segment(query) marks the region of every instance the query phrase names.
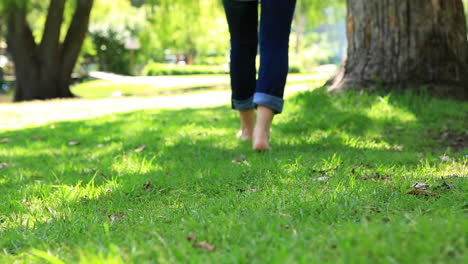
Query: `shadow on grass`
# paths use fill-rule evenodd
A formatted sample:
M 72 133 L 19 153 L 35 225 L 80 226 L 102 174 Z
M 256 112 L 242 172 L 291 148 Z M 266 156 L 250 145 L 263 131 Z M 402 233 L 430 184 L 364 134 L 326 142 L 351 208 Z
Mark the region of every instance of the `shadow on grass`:
M 185 217 L 193 217 L 193 210 L 204 210 L 211 201 L 240 200 L 243 193 L 261 188 L 284 185 L 285 167 L 300 161 L 298 184 L 306 178 L 314 179 L 329 171 L 345 182 L 361 175 L 352 176 L 352 170 L 377 170 L 403 165 L 409 169 L 419 166 L 417 155 L 422 143 L 415 139 L 417 130 L 425 127 L 423 115 L 407 110 L 415 108 L 407 103 L 386 102 L 397 108 L 406 108 L 407 118 L 384 118 L 372 117 L 371 107 L 379 100 L 376 96 L 365 96 L 363 101 L 357 96 L 331 96 L 320 90 L 299 95 L 292 99 L 287 119 L 280 119 L 275 128 L 274 151 L 270 153 L 252 153 L 250 145 L 234 141 L 233 135 L 237 125 L 236 116 L 225 107 L 198 109 L 139 111 L 88 120 L 55 123 L 53 128 L 45 126 L 0 133 L 0 138 L 9 138 L 11 142 L 1 145 L 0 163 L 5 162 L 10 167 L 0 170 L 0 191 L 5 199 L 0 205 L 0 224 L 9 223 L 10 227 L 0 229 L 0 248 L 5 248 L 9 254 L 19 254 L 39 245 L 46 239 L 50 248 L 66 245 L 72 248 L 85 245 L 91 241 L 96 244 L 112 244 L 127 232 L 138 233 L 145 238 L 143 242 L 155 240 L 154 234 L 139 230 L 141 212 L 154 212 L 155 216 L 146 222 L 145 227 L 156 225 L 153 221 L 169 225 L 173 223 L 182 224 Z M 125 211 L 125 225 L 113 224 L 109 217 Z M 232 209 L 227 206 L 213 209 L 218 214 Z M 117 234 L 100 235 L 110 229 L 120 229 Z M 356 213 L 341 216 L 341 219 L 356 219 Z M 312 214 L 319 208 L 308 208 L 307 213 Z M 331 214 L 331 209 L 323 209 L 321 214 Z M 393 189 L 385 187 L 390 196 Z M 242 208 L 235 208 L 234 212 L 241 212 Z M 184 233 L 192 231 L 188 225 Z M 79 145 L 68 145 L 72 140 Z

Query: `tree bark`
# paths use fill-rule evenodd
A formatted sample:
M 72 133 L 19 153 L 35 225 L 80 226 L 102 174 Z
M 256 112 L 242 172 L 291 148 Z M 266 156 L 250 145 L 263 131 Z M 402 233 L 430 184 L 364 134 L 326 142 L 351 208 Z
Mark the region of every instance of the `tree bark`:
M 36 44 L 30 27 L 26 19 L 26 5 L 25 1 L 11 4 L 8 8 L 7 39 L 8 47 L 11 53 L 15 67 L 16 80 L 15 101 L 41 100 L 48 99 L 74 97 L 69 88 L 73 68 L 76 63 L 81 48 L 88 28 L 90 14 L 94 0 L 77 0 L 76 9 L 73 16 L 72 21 L 63 44 L 60 43 L 60 34 L 63 20 L 65 4 L 65 0 L 50 0 L 48 13 L 42 39 L 40 43 Z
M 347 0 L 347 29 L 348 47 L 347 58 L 339 73 L 335 77 L 333 85 L 329 87 L 329 91 L 338 91 L 348 89 L 364 90 L 383 89 L 413 90 L 418 91 L 427 90 L 434 94 L 439 96 L 466 100 L 468 96 L 467 88 L 468 84 L 468 50 L 467 29 L 462 0 Z

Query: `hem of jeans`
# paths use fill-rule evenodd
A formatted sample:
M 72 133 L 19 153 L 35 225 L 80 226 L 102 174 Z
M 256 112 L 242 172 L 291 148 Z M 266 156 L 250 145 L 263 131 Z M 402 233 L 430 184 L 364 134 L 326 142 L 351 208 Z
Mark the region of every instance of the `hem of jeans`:
M 284 104 L 284 100 L 282 98 L 275 96 L 263 93 L 255 93 L 253 99 L 253 101 L 256 106 L 261 105 L 267 107 L 271 109 L 277 114 L 281 113 L 283 109 Z
M 236 110 L 243 111 L 254 109 L 255 109 L 255 105 L 253 102 L 253 97 L 251 97 L 249 98 L 244 100 L 240 100 L 232 99 L 232 108 Z

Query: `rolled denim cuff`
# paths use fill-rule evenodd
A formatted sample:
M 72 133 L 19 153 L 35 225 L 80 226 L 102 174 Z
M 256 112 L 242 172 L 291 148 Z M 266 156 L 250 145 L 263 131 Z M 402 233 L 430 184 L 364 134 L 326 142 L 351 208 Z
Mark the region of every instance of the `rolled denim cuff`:
M 253 97 L 251 97 L 245 100 L 238 100 L 232 99 L 232 108 L 236 110 L 243 111 L 248 110 L 255 109 L 255 105 L 253 102 Z
M 256 106 L 261 105 L 267 107 L 271 109 L 277 114 L 281 113 L 283 109 L 284 104 L 284 100 L 282 98 L 263 93 L 255 93 L 253 98 L 253 102 Z

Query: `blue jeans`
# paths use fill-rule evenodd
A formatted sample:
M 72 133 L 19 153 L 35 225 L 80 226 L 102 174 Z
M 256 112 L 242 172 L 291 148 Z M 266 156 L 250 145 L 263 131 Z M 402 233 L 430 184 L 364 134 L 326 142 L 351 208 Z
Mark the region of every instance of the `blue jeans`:
M 282 113 L 284 102 L 283 98 L 289 65 L 288 53 L 289 49 L 289 38 L 296 0 L 262 0 L 261 7 L 260 27 L 258 27 L 258 10 L 259 6 L 256 0 L 251 1 L 245 0 L 223 0 L 231 38 L 231 55 L 230 70 L 232 94 L 232 108 L 241 111 L 253 109 L 259 105 L 265 106 L 271 109 L 276 113 Z M 256 68 L 255 61 L 259 43 L 260 45 L 260 65 L 258 77 L 256 81 Z

